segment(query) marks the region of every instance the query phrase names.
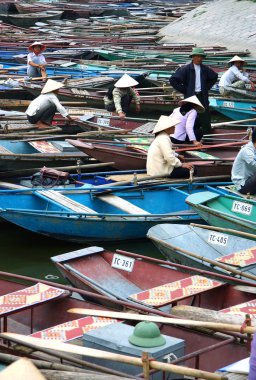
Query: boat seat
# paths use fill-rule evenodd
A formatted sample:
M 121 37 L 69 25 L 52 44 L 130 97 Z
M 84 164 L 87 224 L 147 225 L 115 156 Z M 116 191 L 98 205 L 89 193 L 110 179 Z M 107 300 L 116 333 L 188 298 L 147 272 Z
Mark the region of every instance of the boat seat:
M 212 160 L 217 159 L 219 159 L 219 157 L 214 156 L 204 152 L 196 151 L 186 151 L 185 153 L 194 157 L 197 157 L 205 160 L 206 159 Z
M 228 192 L 236 195 L 242 198 L 249 199 L 256 199 L 255 195 L 251 195 L 243 194 L 241 193 L 237 190 L 235 185 L 228 185 L 226 186 L 218 186 L 218 188 L 223 189 Z
M 15 154 L 6 148 L 2 146 L 0 146 L 0 154 Z
M 133 128 L 133 132 L 138 133 L 146 133 L 144 134 L 150 133 L 152 132 L 155 126 L 157 121 L 153 122 L 148 122 L 134 129 Z
M 113 319 L 114 318 L 99 317 L 88 316 L 63 323 L 37 332 L 30 335 L 30 336 L 46 340 L 52 340 L 61 342 L 65 342 L 76 339 L 82 337 L 86 333 L 93 330 L 103 327 L 109 324 L 114 323 L 121 322 L 121 320 Z
M 63 206 L 70 211 L 70 210 L 77 213 L 83 213 L 96 214 L 98 213 L 94 210 L 84 205 L 69 198 L 57 191 L 51 190 L 44 190 L 40 191 L 34 192 L 41 195 L 45 198 L 45 197 Z
M 0 188 L 4 188 L 14 190 L 25 189 L 25 187 L 17 184 L 1 181 L 0 182 Z
M 256 299 L 236 305 L 232 306 L 228 308 L 220 310 L 221 312 L 228 313 L 245 316 L 246 314 L 250 314 L 250 315 L 252 319 L 256 319 Z
M 96 197 L 100 199 L 100 200 L 109 204 L 129 214 L 144 215 L 150 215 L 150 213 L 133 204 L 122 198 L 118 196 L 112 194 L 108 194 L 106 195 L 101 195 Z
M 222 263 L 239 267 L 241 268 L 256 264 L 256 246 L 253 247 L 247 248 L 246 248 L 228 255 L 223 256 L 216 258 L 216 260 Z
M 11 293 L 0 296 L 0 317 L 4 317 L 4 332 L 7 328 L 7 321 L 6 317 L 12 314 L 14 314 L 20 311 L 33 308 L 34 306 L 39 305 L 43 303 L 55 300 L 61 297 L 67 297 L 71 293 L 62 289 L 41 283 L 38 283 L 34 285 Z
M 41 153 L 59 153 L 61 152 L 60 149 L 59 149 L 50 142 L 48 141 L 44 141 L 45 140 L 41 141 L 29 141 L 28 143 L 35 149 Z
M 189 297 L 203 292 L 213 288 L 218 287 L 223 285 L 223 283 L 206 278 L 206 277 L 196 275 L 189 277 L 170 283 L 164 284 L 160 286 L 150 289 L 144 291 L 139 293 L 130 295 L 129 299 L 136 301 L 148 306 L 156 307 L 156 308 L 167 305 L 175 301 L 181 300 Z

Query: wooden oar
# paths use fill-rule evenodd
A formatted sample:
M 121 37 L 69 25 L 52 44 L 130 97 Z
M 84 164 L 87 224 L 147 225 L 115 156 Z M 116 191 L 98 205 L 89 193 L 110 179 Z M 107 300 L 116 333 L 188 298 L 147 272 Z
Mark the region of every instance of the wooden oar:
M 256 276 L 248 273 L 243 272 L 233 268 L 229 265 L 218 262 L 216 260 L 212 260 L 204 256 L 198 255 L 192 252 L 177 246 L 171 245 L 171 247 L 175 251 L 184 253 L 184 254 L 200 260 L 200 261 L 204 261 L 209 263 L 214 266 L 218 267 L 228 272 L 256 281 Z M 155 237 L 151 237 L 150 239 L 161 244 L 167 247 L 170 247 L 170 245 L 168 244 L 164 241 Z
M 256 122 L 256 118 L 248 118 L 250 119 L 238 120 L 228 122 L 212 123 L 211 126 L 214 127 L 222 126 L 226 125 L 230 125 L 237 124 L 245 122 L 254 121 Z
M 85 315 L 104 317 L 113 318 L 136 321 L 148 321 L 158 323 L 169 324 L 174 325 L 196 327 L 201 327 L 211 329 L 217 331 L 241 332 L 241 326 L 232 324 L 211 322 L 198 321 L 181 319 L 169 318 L 160 316 L 146 315 L 130 313 L 118 312 L 107 311 L 101 310 L 97 310 L 78 308 L 68 309 L 68 312 L 73 313 Z M 243 331 L 246 333 L 252 334 L 256 331 L 256 327 L 252 326 L 246 326 Z
M 232 229 L 226 228 L 217 227 L 208 225 L 203 225 L 194 223 L 190 223 L 191 226 L 200 227 L 198 228 L 208 229 L 216 231 L 219 231 L 223 233 L 228 233 L 234 235 L 238 235 L 242 237 L 248 238 L 254 240 L 256 240 L 256 235 L 254 234 L 244 232 Z
M 76 354 L 100 359 L 113 361 L 127 364 L 141 367 L 145 367 L 142 358 L 134 357 L 126 355 L 118 354 L 90 348 L 73 345 L 69 343 L 63 343 L 40 339 L 22 335 L 18 334 L 8 333 L 2 333 L 1 338 L 8 340 L 12 340 L 21 344 L 24 343 L 32 343 L 36 347 L 48 348 L 55 350 Z M 210 380 L 228 380 L 227 378 L 217 374 L 209 372 L 166 363 L 159 362 L 155 360 L 149 360 L 148 363 L 149 369 L 154 369 L 160 371 L 165 371 L 188 376 Z

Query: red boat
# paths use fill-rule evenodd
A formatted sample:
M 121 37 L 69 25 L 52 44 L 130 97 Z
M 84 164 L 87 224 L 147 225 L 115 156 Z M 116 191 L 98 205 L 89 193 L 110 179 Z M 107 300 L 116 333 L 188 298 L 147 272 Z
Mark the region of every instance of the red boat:
M 212 310 L 225 310 L 228 314 L 228 308 L 251 301 L 250 305 L 256 294 L 238 291 L 235 286 L 225 283 L 226 276 L 214 276 L 214 280 L 205 277 L 201 277 L 212 273 L 175 264 L 123 251 L 110 252 L 99 247 L 90 247 L 84 249 L 53 257 L 52 259 L 66 279 L 78 288 L 91 291 L 96 295 L 101 294 L 112 298 L 99 301 L 109 307 L 117 307 L 116 301 L 128 303 L 130 308 L 137 310 L 146 309 L 153 313 L 170 317 L 170 307 L 177 305 L 183 305 L 198 306 Z M 162 333 L 186 340 L 186 347 L 185 351 L 186 359 L 185 364 L 192 367 L 199 365 L 201 369 L 213 371 L 222 366 L 247 356 L 246 347 L 226 335 L 214 334 L 204 331 L 198 331 L 175 327 L 170 325 L 161 326 Z M 191 290 L 191 283 L 195 280 L 206 284 L 200 289 L 196 286 Z M 235 284 L 251 285 L 251 283 L 238 279 L 234 279 Z M 212 354 L 209 350 L 209 346 L 215 350 Z

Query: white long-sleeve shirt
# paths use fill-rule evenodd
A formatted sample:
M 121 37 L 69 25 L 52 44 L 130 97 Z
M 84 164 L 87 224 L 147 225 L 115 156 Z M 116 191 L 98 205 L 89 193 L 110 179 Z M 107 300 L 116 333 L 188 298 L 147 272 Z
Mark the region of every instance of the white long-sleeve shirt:
M 221 78 L 219 82 L 219 86 L 222 87 L 228 86 L 232 85 L 233 82 L 240 80 L 246 83 L 250 83 L 250 79 L 248 77 L 247 73 L 241 73 L 237 66 L 233 65 L 221 76 Z
M 36 114 L 39 109 L 43 107 L 47 107 L 47 103 L 49 106 L 51 103 L 55 105 L 58 111 L 63 117 L 67 117 L 68 113 L 66 109 L 62 106 L 57 97 L 53 92 L 49 92 L 51 93 L 42 94 L 40 95 L 32 101 L 26 111 L 26 115 L 32 116 Z
M 188 112 L 183 116 L 180 112 L 180 107 L 174 109 L 172 114 L 175 118 L 180 120 L 180 123 L 175 126 L 175 130 L 173 135 L 170 135 L 173 137 L 178 140 L 183 141 L 185 141 L 186 137 L 187 135 L 190 141 L 195 141 L 196 139 L 194 132 L 194 126 L 195 120 L 197 116 L 197 113 L 195 109 L 193 109 Z
M 232 181 L 236 186 L 239 191 L 242 186 L 243 186 L 248 178 L 256 174 L 256 149 L 251 141 L 242 147 L 234 161 L 231 173 L 231 177 Z
M 182 165 L 181 161 L 176 157 L 175 152 L 172 148 L 172 144 L 169 135 L 164 131 L 159 133 L 154 140 L 150 146 L 148 151 L 147 158 L 147 174 L 153 176 L 157 175 L 161 175 L 165 176 L 170 175 L 174 168 L 179 167 Z

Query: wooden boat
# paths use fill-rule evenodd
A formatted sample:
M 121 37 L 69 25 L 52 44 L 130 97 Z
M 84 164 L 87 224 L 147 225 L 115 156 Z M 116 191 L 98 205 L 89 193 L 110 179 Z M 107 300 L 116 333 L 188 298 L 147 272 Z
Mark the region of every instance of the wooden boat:
M 157 247 L 166 258 L 172 262 L 178 263 L 212 271 L 216 271 L 220 273 L 227 273 L 231 275 L 230 282 L 235 274 L 232 270 L 237 270 L 241 276 L 248 274 L 254 275 L 256 281 L 256 256 L 255 241 L 245 237 L 243 234 L 239 235 L 238 231 L 230 231 L 225 229 L 196 225 L 192 224 L 188 225 L 162 224 L 153 227 L 148 231 L 147 236 Z M 222 266 L 222 263 L 230 268 L 230 272 Z
M 83 334 L 88 331 L 106 326 L 111 323 L 119 323 L 116 319 L 86 317 L 70 314 L 68 309 L 82 309 L 103 311 L 107 309 L 90 301 L 83 301 L 71 295 L 74 291 L 82 296 L 93 297 L 96 302 L 110 301 L 115 307 L 121 309 L 134 309 L 140 312 L 148 312 L 159 316 L 170 317 L 170 314 L 156 309 L 151 309 L 142 305 L 123 301 L 92 293 L 76 288 L 43 280 L 38 280 L 33 278 L 1 272 L 0 289 L 0 296 L 12 293 L 18 296 L 20 290 L 25 294 L 29 291 L 29 287 L 38 287 L 38 283 L 52 291 L 51 297 L 35 304 L 27 302 L 18 308 L 12 307 L 12 311 L 0 314 L 5 322 L 3 330 L 6 331 L 8 322 L 8 331 L 16 333 L 29 335 L 27 341 L 25 336 L 15 336 L 6 335 L 5 340 L 1 340 L 1 351 L 9 352 L 7 341 L 19 342 L 19 348 L 23 341 L 26 346 L 32 343 L 32 347 L 37 347 L 43 351 L 43 344 L 50 340 L 56 343 L 60 343 L 69 340 L 73 344 L 80 346 L 83 344 Z M 161 324 L 161 333 L 184 341 L 185 352 L 178 357 L 174 363 L 181 363 L 192 369 L 197 368 L 208 371 L 213 371 L 225 365 L 248 356 L 247 344 L 243 343 L 247 340 L 246 335 L 239 335 L 242 340 L 233 336 L 205 330 L 190 329 L 170 324 Z M 220 288 L 227 288 L 227 292 L 233 295 L 233 302 L 248 301 L 254 296 L 248 293 L 242 293 L 227 285 L 220 285 Z M 125 376 L 120 370 L 120 363 L 118 371 L 114 371 L 109 368 L 101 367 L 101 371 L 113 375 Z M 218 287 L 209 291 L 208 295 L 218 293 L 224 302 L 225 297 Z M 176 271 L 172 271 L 178 280 L 184 278 L 189 275 Z M 41 339 L 42 344 L 38 347 L 36 341 L 30 341 L 32 337 Z M 90 368 L 95 369 L 91 360 L 85 364 Z M 59 350 L 55 355 L 60 358 L 65 358 Z M 77 357 L 70 356 L 70 361 L 76 363 Z M 152 286 L 154 282 L 148 282 L 148 286 Z M 107 345 L 102 350 L 108 351 Z M 101 358 L 105 357 L 104 352 L 102 352 Z M 140 262 L 136 260 L 136 267 Z M 77 346 L 77 353 L 81 352 Z M 213 378 L 221 380 L 218 376 Z M 38 297 L 36 293 L 33 297 Z M 207 298 L 203 296 L 204 301 Z
M 210 107 L 233 120 L 241 120 L 251 118 L 255 118 L 256 116 L 255 101 L 254 101 L 247 99 L 239 99 L 225 98 L 227 99 L 219 98 L 211 98 L 209 99 L 210 103 Z
M 7 140 L 2 140 L 0 143 L 0 172 L 5 172 L 9 170 L 16 170 L 30 168 L 37 168 L 44 165 L 53 166 L 62 166 L 69 165 L 73 162 L 75 162 L 79 159 L 85 162 L 88 161 L 88 157 L 83 153 L 78 150 L 74 150 L 74 147 L 66 142 L 54 140 L 50 142 L 43 139 L 39 141 L 31 139 L 31 141 L 21 142 L 23 141 Z
M 256 224 L 255 220 L 256 216 L 256 203 L 254 199 L 247 199 L 238 195 L 231 195 L 223 193 L 221 194 L 217 194 L 210 191 L 200 193 L 200 195 L 194 194 L 188 197 L 186 201 L 201 217 L 211 225 L 224 228 L 228 228 L 252 234 L 255 234 L 256 228 Z
M 10 23 L 20 27 L 27 28 L 31 27 L 32 26 L 37 22 L 47 21 L 49 19 L 59 19 L 62 15 L 63 11 L 47 11 L 43 12 L 32 13 L 20 14 L 10 14 L 6 15 L 4 14 L 0 14 L 0 19 L 4 22 Z
M 166 223 L 170 222 L 183 223 L 190 221 L 198 221 L 198 216 L 185 203 L 185 199 L 190 192 L 203 190 L 204 185 L 195 184 L 183 185 L 161 185 L 154 187 L 148 185 L 131 188 L 131 186 L 115 189 L 109 185 L 103 189 L 87 186 L 87 188 L 66 189 L 61 191 L 47 190 L 1 190 L 0 195 L 0 217 L 31 231 L 59 239 L 81 243 L 92 241 L 108 241 L 144 238 L 149 228 L 158 223 Z

